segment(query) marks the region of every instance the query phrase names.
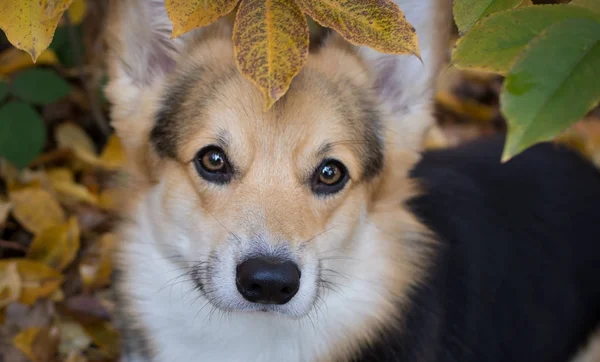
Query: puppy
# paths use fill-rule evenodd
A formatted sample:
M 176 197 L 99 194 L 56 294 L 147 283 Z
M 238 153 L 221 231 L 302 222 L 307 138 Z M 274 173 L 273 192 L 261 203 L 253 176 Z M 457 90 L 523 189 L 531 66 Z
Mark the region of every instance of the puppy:
M 546 144 L 531 149 L 503 166 L 499 162 L 502 139 L 488 140 L 452 150 L 421 153 L 423 135 L 432 122 L 431 99 L 435 77 L 446 56 L 450 14 L 448 0 L 398 0 L 419 37 L 422 61 L 411 56 L 386 55 L 349 44 L 334 33 L 312 52 L 287 94 L 265 113 L 261 92 L 237 71 L 231 43 L 231 26 L 224 21 L 170 40 L 171 26 L 161 0 L 113 0 L 109 26 L 110 99 L 114 126 L 128 155 L 128 185 L 122 197 L 124 217 L 114 279 L 119 324 L 123 334 L 122 361 L 403 361 L 544 362 L 569 360 L 594 328 L 600 313 L 599 233 L 600 173 L 572 152 Z

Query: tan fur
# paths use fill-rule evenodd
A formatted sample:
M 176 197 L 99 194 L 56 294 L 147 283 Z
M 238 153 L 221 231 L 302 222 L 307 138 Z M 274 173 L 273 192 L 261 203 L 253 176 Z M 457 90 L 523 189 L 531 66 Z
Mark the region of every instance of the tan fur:
M 396 314 L 410 287 L 421 280 L 432 244 L 425 229 L 403 206 L 403 201 L 416 194 L 416 187 L 408 179 L 408 172 L 418 159 L 418 147 L 400 142 L 395 114 L 380 104 L 371 68 L 359 51 L 338 39 L 331 41 L 318 52 L 310 55 L 307 65 L 295 79 L 288 93 L 269 112 L 264 112 L 262 94 L 235 69 L 230 32 L 225 24 L 218 24 L 207 30 L 193 32 L 169 51 L 176 53 L 173 70 L 153 69 L 151 78 L 145 79 L 142 71 L 134 69 L 137 57 L 144 64 L 144 48 L 133 52 L 135 37 L 121 35 L 133 11 L 141 6 L 139 0 L 115 1 L 108 36 L 114 42 L 109 56 L 111 79 L 107 92 L 113 105 L 113 123 L 126 148 L 130 181 L 124 195 L 126 220 L 122 227 L 122 241 L 115 261 L 121 273 L 117 288 L 127 319 L 144 332 L 145 338 L 159 360 L 167 360 L 163 333 L 168 333 L 151 322 L 167 311 L 155 311 L 147 300 L 158 297 L 144 292 L 145 282 L 161 283 L 159 273 L 145 281 L 144 273 L 154 272 L 149 265 L 173 262 L 173 268 L 190 268 L 197 258 L 206 258 L 207 252 L 223 255 L 223 267 L 256 248 L 273 251 L 283 245 L 306 271 L 307 283 L 314 279 L 319 256 L 333 255 L 341 258 L 322 258 L 320 265 L 347 276 L 350 284 L 340 289 L 359 298 L 350 319 L 341 310 L 331 315 L 331 322 L 316 320 L 320 330 L 310 337 L 303 327 L 279 318 L 269 322 L 285 331 L 298 329 L 300 350 L 309 355 L 292 357 L 326 360 L 349 357 L 359 345 L 369 342 L 390 319 L 402 317 Z M 161 157 L 148 140 L 165 92 L 192 76 L 200 66 L 203 74 L 192 82 L 181 107 L 182 123 L 178 123 L 175 159 Z M 384 165 L 380 174 L 369 180 L 362 180 L 364 151 L 360 145 L 363 132 L 361 124 L 351 125 L 344 114 L 360 114 L 359 97 L 381 111 Z M 225 150 L 240 174 L 226 186 L 215 186 L 200 178 L 192 161 L 199 149 L 218 142 L 224 130 L 227 134 L 228 146 Z M 331 145 L 328 155 L 342 161 L 348 169 L 351 178 L 344 190 L 328 198 L 315 197 L 304 182 L 321 160 L 317 152 L 325 144 Z M 318 307 L 305 308 L 302 299 L 288 308 L 295 318 L 318 317 Z M 338 309 L 342 298 L 325 293 L 312 304 Z M 430 118 L 426 99 L 406 119 Z M 306 286 L 303 299 L 317 298 L 319 286 Z M 242 311 L 233 311 L 243 320 L 267 318 Z M 211 99 L 199 112 L 197 106 L 209 90 Z M 234 283 L 230 279 L 223 282 L 223 273 L 217 283 Z M 134 25 L 143 33 L 145 24 Z

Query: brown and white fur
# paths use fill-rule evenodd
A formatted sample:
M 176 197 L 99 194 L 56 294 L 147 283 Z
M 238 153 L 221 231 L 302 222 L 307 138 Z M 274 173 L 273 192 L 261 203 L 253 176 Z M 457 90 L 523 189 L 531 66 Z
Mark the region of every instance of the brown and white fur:
M 402 318 L 397 312 L 411 287 L 420 282 L 432 243 L 428 232 L 402 204 L 417 191 L 407 176 L 418 159 L 424 132 L 432 123 L 431 100 L 434 80 L 446 55 L 450 13 L 448 0 L 397 0 L 418 35 L 422 61 L 410 55 L 385 55 L 366 48 L 354 47 L 334 35 L 309 56 L 308 64 L 294 80 L 288 94 L 265 113 L 261 92 L 237 71 L 231 44 L 231 27 L 224 21 L 170 40 L 171 26 L 161 0 L 114 0 L 108 25 L 110 80 L 107 92 L 112 105 L 113 124 L 124 145 L 128 158 L 128 186 L 123 195 L 124 220 L 116 263 L 115 287 L 124 342 L 123 361 L 323 361 L 351 358 L 361 344 L 369 342 L 391 319 Z M 293 260 L 302 271 L 300 290 L 288 304 L 263 306 L 245 301 L 237 292 L 235 282 L 236 264 L 254 254 Z M 197 151 L 209 144 L 222 145 L 239 174 L 226 186 L 212 185 L 199 177 L 192 162 Z M 343 161 L 351 177 L 342 192 L 326 197 L 316 197 L 304 181 L 326 156 Z

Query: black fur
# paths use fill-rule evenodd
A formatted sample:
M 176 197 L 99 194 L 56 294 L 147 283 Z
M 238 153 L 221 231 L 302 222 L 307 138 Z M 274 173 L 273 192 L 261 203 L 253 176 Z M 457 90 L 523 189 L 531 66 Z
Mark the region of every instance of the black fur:
M 360 361 L 443 362 L 567 362 L 595 327 L 600 318 L 600 172 L 573 152 L 552 144 L 537 145 L 505 164 L 499 162 L 503 139 L 497 138 L 477 142 L 451 150 L 428 152 L 411 173 L 425 186 L 426 193 L 410 201 L 409 206 L 420 219 L 438 235 L 441 244 L 426 282 L 413 293 L 411 303 L 402 323 L 382 334 L 378 342 L 362 349 Z

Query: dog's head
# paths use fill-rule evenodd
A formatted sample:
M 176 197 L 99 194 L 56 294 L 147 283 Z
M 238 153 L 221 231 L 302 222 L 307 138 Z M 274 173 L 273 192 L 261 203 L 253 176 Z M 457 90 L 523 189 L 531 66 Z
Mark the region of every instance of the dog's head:
M 352 46 L 334 33 L 313 53 L 285 96 L 266 112 L 260 91 L 237 71 L 231 43 L 231 26 L 224 21 L 176 39 L 170 39 L 171 26 L 162 1 L 154 0 L 115 1 L 109 29 L 111 79 L 107 93 L 113 105 L 113 123 L 125 146 L 139 199 L 151 200 L 154 234 L 163 253 L 188 269 L 201 295 L 217 308 L 229 311 L 268 311 L 299 318 L 310 313 L 314 305 L 340 288 L 346 298 L 373 302 L 378 314 L 389 308 L 397 293 L 415 280 L 422 257 L 418 226 L 401 203 L 413 193 L 407 174 L 417 160 L 425 130 L 432 124 L 430 101 L 434 79 L 446 50 L 447 0 L 406 0 L 398 2 L 419 35 L 422 61 L 410 55 L 385 55 L 369 49 Z

